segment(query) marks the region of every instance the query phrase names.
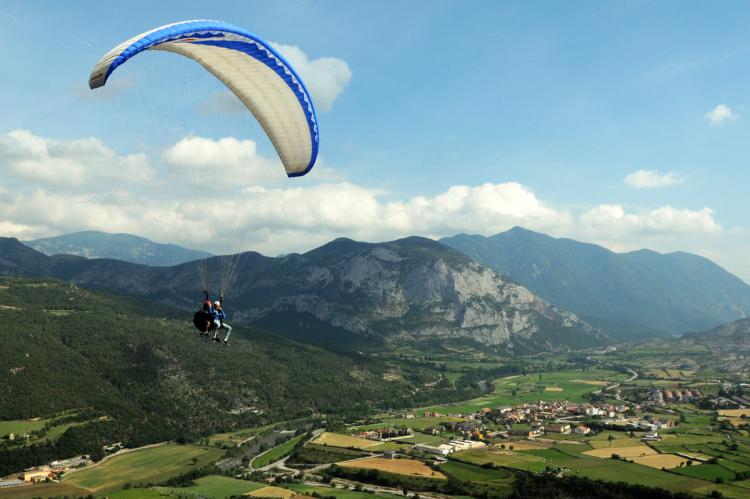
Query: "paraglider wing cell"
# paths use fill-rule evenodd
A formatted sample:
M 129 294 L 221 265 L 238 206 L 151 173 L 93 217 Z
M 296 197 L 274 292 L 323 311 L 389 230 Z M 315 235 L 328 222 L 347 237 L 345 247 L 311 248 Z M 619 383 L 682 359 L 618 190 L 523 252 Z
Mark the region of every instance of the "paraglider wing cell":
M 280 157 L 288 176 L 301 176 L 310 171 L 316 160 L 319 142 L 317 119 L 311 98 L 301 79 L 288 62 L 267 43 L 250 33 L 229 24 L 215 21 L 187 21 L 168 25 L 146 32 L 122 43 L 103 56 L 93 69 L 88 83 L 91 89 L 103 86 L 114 70 L 131 58 L 145 50 L 161 50 L 173 52 L 195 60 L 225 84 L 243 103 L 258 121 L 271 141 Z

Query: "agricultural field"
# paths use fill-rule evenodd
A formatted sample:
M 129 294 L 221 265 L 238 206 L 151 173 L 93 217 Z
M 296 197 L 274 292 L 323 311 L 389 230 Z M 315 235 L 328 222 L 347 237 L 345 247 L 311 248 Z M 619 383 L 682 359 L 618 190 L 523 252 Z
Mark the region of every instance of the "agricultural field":
M 170 495 L 176 497 L 183 497 L 187 496 L 219 498 L 234 496 L 239 496 L 262 488 L 266 486 L 265 484 L 219 476 L 210 475 L 195 480 L 193 485 L 186 487 L 154 487 L 153 490 L 163 495 Z
M 622 447 L 633 447 L 642 446 L 643 442 L 638 438 L 616 438 L 612 440 L 608 440 L 600 439 L 596 440 L 592 439 L 588 441 L 588 444 L 595 449 L 608 449 Z
M 387 417 L 382 419 L 381 422 L 372 424 L 352 427 L 352 431 L 363 431 L 374 430 L 384 428 L 389 428 L 408 427 L 417 430 L 421 430 L 438 425 L 444 422 L 460 422 L 465 420 L 464 418 L 447 416 L 442 416 L 435 418 L 416 417 L 414 418 L 399 418 Z
M 494 449 L 500 448 L 502 450 L 513 450 L 517 451 L 530 450 L 539 450 L 549 448 L 551 445 L 543 442 L 529 441 L 509 441 L 498 444 Z
M 718 412 L 719 416 L 731 417 L 734 418 L 741 418 L 744 416 L 750 418 L 750 409 L 730 409 L 726 410 L 719 410 Z
M 0 496 L 4 499 L 26 499 L 30 497 L 62 497 L 66 496 L 75 497 L 86 496 L 88 492 L 82 489 L 69 484 L 57 483 L 41 483 L 43 484 L 0 489 Z
M 17 436 L 22 434 L 40 430 L 45 426 L 45 424 L 53 422 L 55 418 L 40 419 L 36 418 L 32 420 L 22 420 L 0 421 L 0 437 L 13 433 Z
M 633 458 L 647 456 L 657 454 L 657 452 L 652 448 L 646 445 L 635 445 L 620 447 L 599 448 L 583 452 L 586 455 L 599 458 L 609 458 L 614 454 L 616 454 L 623 458 Z
M 285 442 L 270 449 L 254 458 L 251 464 L 256 469 L 265 467 L 285 457 L 291 453 L 296 445 L 304 438 L 308 436 L 304 434 L 293 438 Z
M 279 487 L 273 486 L 262 486 L 264 487 L 254 490 L 246 495 L 246 496 L 265 498 L 278 498 L 287 499 L 296 495 L 294 491 L 287 489 Z
M 717 464 L 703 464 L 695 466 L 688 466 L 673 470 L 678 473 L 683 475 L 710 481 L 714 481 L 718 478 L 720 478 L 726 482 L 731 482 L 735 477 L 734 473 Z
M 380 443 L 366 449 L 369 452 L 380 452 L 389 450 L 400 451 L 404 451 L 410 448 L 414 444 L 410 443 L 406 443 L 406 441 L 395 441 L 388 441 Z
M 340 447 L 345 448 L 366 449 L 378 445 L 379 442 L 362 438 L 330 432 L 324 432 L 313 441 L 312 443 L 316 445 Z
M 474 412 L 486 407 L 496 407 L 527 402 L 566 400 L 573 402 L 583 402 L 583 395 L 601 388 L 601 383 L 610 384 L 625 380 L 628 376 L 622 372 L 600 369 L 589 369 L 585 371 L 578 369 L 565 371 L 509 376 L 495 380 L 493 393 L 485 396 L 457 404 L 447 404 L 418 409 L 430 411 L 456 413 Z
M 428 435 L 424 433 L 415 432 L 410 436 L 399 438 L 392 440 L 395 442 L 400 442 L 410 444 L 418 444 L 435 445 L 439 445 L 448 441 L 449 440 L 445 438 L 437 435 Z
M 481 449 L 479 450 L 472 450 L 456 453 L 451 455 L 451 459 L 457 461 L 480 466 L 490 464 L 498 466 L 511 468 L 534 472 L 542 471 L 546 466 L 543 458 L 530 453 L 505 450 L 497 450 Z
M 464 481 L 470 481 L 476 483 L 493 483 L 491 484 L 503 483 L 512 484 L 514 480 L 514 473 L 501 469 L 489 469 L 474 465 L 456 461 L 448 461 L 440 465 L 440 469 L 448 475 Z
M 339 462 L 338 465 L 342 467 L 368 469 L 373 469 L 386 472 L 403 475 L 445 480 L 445 475 L 432 469 L 421 461 L 410 459 L 390 459 L 374 457 L 351 461 Z
M 141 448 L 111 456 L 94 465 L 71 472 L 64 477 L 63 483 L 84 489 L 96 493 L 117 490 L 127 483 L 135 484 L 153 482 L 160 482 L 169 478 L 194 469 L 198 469 L 213 462 L 223 455 L 223 450 L 189 445 L 167 444 Z M 195 465 L 192 458 L 196 459 Z
M 338 499 L 391 499 L 404 496 L 398 496 L 387 494 L 374 493 L 354 491 L 347 489 L 340 489 L 317 486 L 313 486 L 302 484 L 289 484 L 287 487 L 295 492 L 306 495 L 312 495 L 312 493 L 317 493 L 324 497 L 335 497 Z
M 685 466 L 690 461 L 689 459 L 672 454 L 657 454 L 640 457 L 636 457 L 632 459 L 635 463 L 658 469 L 670 469 Z

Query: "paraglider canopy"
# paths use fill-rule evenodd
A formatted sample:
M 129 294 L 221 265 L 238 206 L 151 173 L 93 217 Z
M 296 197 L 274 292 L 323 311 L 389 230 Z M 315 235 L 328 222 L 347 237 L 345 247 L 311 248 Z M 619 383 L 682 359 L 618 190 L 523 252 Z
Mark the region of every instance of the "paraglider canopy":
M 115 69 L 144 50 L 161 50 L 173 52 L 195 60 L 225 84 L 243 103 L 258 121 L 276 149 L 289 177 L 305 175 L 314 166 L 317 156 L 319 138 L 317 120 L 312 100 L 304 84 L 292 67 L 271 45 L 243 29 L 218 21 L 197 20 L 174 23 L 145 32 L 118 45 L 102 57 L 91 72 L 89 86 L 93 89 L 104 86 Z

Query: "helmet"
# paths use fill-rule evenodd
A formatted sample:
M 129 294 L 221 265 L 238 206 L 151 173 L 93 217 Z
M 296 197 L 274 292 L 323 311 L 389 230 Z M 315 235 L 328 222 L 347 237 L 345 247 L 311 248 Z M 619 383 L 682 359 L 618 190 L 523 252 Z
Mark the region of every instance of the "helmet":
M 216 301 L 214 301 L 214 306 L 220 306 L 221 304 L 218 300 Z

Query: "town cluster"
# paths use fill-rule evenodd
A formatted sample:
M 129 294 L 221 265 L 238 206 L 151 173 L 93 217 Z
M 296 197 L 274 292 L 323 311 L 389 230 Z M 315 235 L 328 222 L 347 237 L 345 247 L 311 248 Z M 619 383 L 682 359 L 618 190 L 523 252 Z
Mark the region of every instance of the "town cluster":
M 418 431 L 431 435 L 459 436 L 439 445 L 415 444 L 414 450 L 443 456 L 456 452 L 484 446 L 488 442 L 497 438 L 520 437 L 532 439 L 551 434 L 573 434 L 585 436 L 606 428 L 624 431 L 644 431 L 643 440 L 660 440 L 658 430 L 674 427 L 675 422 L 671 419 L 642 414 L 642 405 L 627 403 L 609 403 L 605 402 L 575 403 L 564 400 L 551 402 L 544 401 L 492 408 L 485 408 L 475 413 L 447 413 L 428 411 L 418 415 L 413 413 L 399 414 L 406 420 L 418 417 L 441 419 L 434 425 Z M 403 425 L 360 432 L 356 436 L 376 440 L 396 440 L 409 438 L 415 434 L 405 421 Z M 701 396 L 682 392 L 681 397 Z M 453 417 L 457 421 L 445 421 Z

